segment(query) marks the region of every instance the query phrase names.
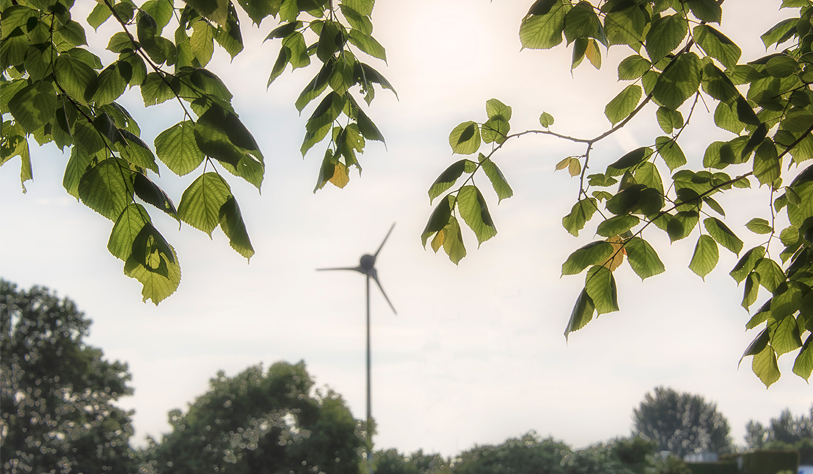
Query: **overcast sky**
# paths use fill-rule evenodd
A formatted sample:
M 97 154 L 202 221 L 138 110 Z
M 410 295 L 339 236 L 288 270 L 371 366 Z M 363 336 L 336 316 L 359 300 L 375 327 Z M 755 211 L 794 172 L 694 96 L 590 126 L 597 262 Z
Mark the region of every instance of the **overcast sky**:
M 374 14 L 375 36 L 387 49 L 388 63 L 370 60 L 395 86 L 401 99 L 380 91 L 368 112 L 387 138 L 387 146 L 371 141 L 361 159 L 363 177 L 353 171 L 349 186 L 312 193 L 325 144 L 317 145 L 304 160 L 298 152 L 309 108 L 301 118 L 292 103 L 316 70 L 287 71 L 266 92 L 265 85 L 280 44 L 260 44 L 272 24 L 250 30 L 247 18 L 242 24 L 248 49 L 230 64 L 223 53 L 209 66 L 235 93 L 234 105 L 264 151 L 267 167 L 262 192 L 229 176 L 256 252 L 249 264 L 230 248 L 220 229 L 209 236 L 151 210 L 154 222 L 179 254 L 183 276 L 179 291 L 158 306 L 141 303 L 139 283 L 122 275 L 123 264 L 105 249 L 112 223 L 67 195 L 60 184 L 67 157 L 52 145 L 32 150 L 35 180 L 20 193 L 17 158 L 0 171 L 0 205 L 5 229 L 0 238 L 0 276 L 22 286 L 45 285 L 74 300 L 93 322 L 89 343 L 130 366 L 135 394 L 120 403 L 135 410 L 136 444 L 168 430 L 167 413 L 203 393 L 218 369 L 233 375 L 253 364 L 304 360 L 318 384 L 342 393 L 357 418 L 364 417 L 364 277 L 353 273 L 316 273 L 316 267 L 354 266 L 362 254 L 375 251 L 392 223 L 397 226 L 376 262 L 381 280 L 399 315 L 394 316 L 379 293 L 373 293 L 373 413 L 379 428 L 375 447 L 455 453 L 477 444 L 498 443 L 532 429 L 578 447 L 630 433 L 631 413 L 647 392 L 660 385 L 705 396 L 729 419 L 735 441 L 741 444 L 747 420 L 767 421 L 788 407 L 796 414 L 807 413 L 813 399 L 809 385 L 791 372 L 794 354 L 780 359 L 783 378 L 768 391 L 750 370 L 750 359 L 737 370 L 738 357 L 757 333 L 743 330 L 749 315 L 739 305 L 743 293 L 727 274 L 738 258 L 723 250 L 718 268 L 704 282 L 687 268 L 697 236 L 672 245 L 655 231 L 645 235 L 659 250 L 668 272 L 643 282 L 625 265 L 616 272 L 621 312 L 604 315 L 565 341 L 563 332 L 584 275 L 560 278 L 561 264 L 572 251 L 593 239 L 590 230 L 573 239 L 560 225 L 578 195 L 577 180 L 553 169 L 558 161 L 582 149 L 550 138 L 528 137 L 508 145 L 496 158 L 516 195 L 498 205 L 491 190 L 484 188 L 499 234 L 478 249 L 472 234 L 465 235 L 469 256 L 458 266 L 420 246 L 420 234 L 432 210 L 426 192 L 436 176 L 455 160 L 446 137 L 463 120 L 485 121 L 485 101 L 494 97 L 513 107 L 512 130 L 536 127 L 542 110 L 555 116 L 555 131 L 590 138 L 609 128 L 603 106 L 625 86 L 615 81 L 615 65 L 631 51 L 615 46 L 599 72 L 587 64 L 570 73 L 568 49 L 520 52 L 517 30 L 530 1 L 423 0 L 409 2 L 379 1 Z M 793 12 L 778 12 L 779 0 L 726 2 L 722 30 L 744 48 L 746 60 L 765 54 L 757 35 Z M 659 133 L 651 106 L 624 131 L 600 144 L 593 153 L 597 171 L 634 147 L 650 145 Z M 725 201 L 728 225 L 753 247 L 760 241 L 743 226 L 754 214 L 769 217 L 768 193 L 734 192 Z M 145 110 L 136 90 L 120 101 L 139 120 L 146 141 L 183 118 L 177 105 L 171 102 Z M 696 167 L 707 142 L 729 134 L 714 131 L 709 118 L 697 116 L 679 142 Z M 179 179 L 163 168 L 159 182 L 178 204 L 182 191 L 199 173 Z M 106 25 L 92 42 L 104 44 L 114 25 Z

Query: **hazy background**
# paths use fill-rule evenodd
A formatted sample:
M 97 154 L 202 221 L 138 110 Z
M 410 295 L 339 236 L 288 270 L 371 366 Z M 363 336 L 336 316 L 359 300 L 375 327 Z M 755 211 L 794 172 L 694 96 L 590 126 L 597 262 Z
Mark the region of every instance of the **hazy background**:
M 375 251 L 392 222 L 398 222 L 378 261 L 379 276 L 399 314 L 395 317 L 379 294 L 373 293 L 373 413 L 379 428 L 375 447 L 411 451 L 420 448 L 449 455 L 477 444 L 496 443 L 531 429 L 577 447 L 629 433 L 632 409 L 658 384 L 706 396 L 729 420 L 736 443 L 740 443 L 749 418 L 766 422 L 788 406 L 797 415 L 808 410 L 813 398 L 807 383 L 790 372 L 795 353 L 779 360 L 784 377 L 768 391 L 750 370 L 750 358 L 737 370 L 738 357 L 757 333 L 743 330 L 749 315 L 738 305 L 743 291 L 727 274 L 738 258 L 723 249 L 719 268 L 703 281 L 687 268 L 697 236 L 672 245 L 655 232 L 646 233 L 667 267 L 667 273 L 643 282 L 625 265 L 616 272 L 621 312 L 605 315 L 565 341 L 562 334 L 584 276 L 560 278 L 561 264 L 572 251 L 593 239 L 590 227 L 576 240 L 560 224 L 577 197 L 578 183 L 553 165 L 583 148 L 549 138 L 529 137 L 513 142 L 495 157 L 516 194 L 498 206 L 484 178 L 479 180 L 500 234 L 478 249 L 472 234 L 465 235 L 469 256 L 458 266 L 420 246 L 420 234 L 431 212 L 426 192 L 438 174 L 454 161 L 447 136 L 463 120 L 485 121 L 485 100 L 494 97 L 513 107 L 512 131 L 537 127 L 542 110 L 554 115 L 556 132 L 592 138 L 608 128 L 603 106 L 625 86 L 616 82 L 615 67 L 631 50 L 615 46 L 599 72 L 587 63 L 570 74 L 570 50 L 520 51 L 518 26 L 531 1 L 381 1 L 376 5 L 374 35 L 387 49 L 388 63 L 369 61 L 395 85 L 400 99 L 381 91 L 368 111 L 386 137 L 388 145 L 368 141 L 361 180 L 353 170 L 349 187 L 312 193 L 325 145 L 316 145 L 303 162 L 299 150 L 309 109 L 300 118 L 292 102 L 317 70 L 288 71 L 266 91 L 265 85 L 280 44 L 261 42 L 273 24 L 251 29 L 247 17 L 242 24 L 247 49 L 231 63 L 221 50 L 209 67 L 232 89 L 235 107 L 265 153 L 267 169 L 261 197 L 253 187 L 229 176 L 256 252 L 249 265 L 231 249 L 220 229 L 208 237 L 153 210 L 153 220 L 179 254 L 183 276 L 179 291 L 157 307 L 141 302 L 139 283 L 122 275 L 123 264 L 105 249 L 112 223 L 67 195 L 60 184 L 67 157 L 52 145 L 32 150 L 35 181 L 21 194 L 16 158 L 0 172 L 0 202 L 4 231 L 0 237 L 0 276 L 25 287 L 42 284 L 72 298 L 94 323 L 89 343 L 130 366 L 136 393 L 121 404 L 135 409 L 136 442 L 169 430 L 165 414 L 202 394 L 219 368 L 231 376 L 252 364 L 304 360 L 319 385 L 329 385 L 344 396 L 358 419 L 364 415 L 364 277 L 354 273 L 315 273 L 317 267 L 354 266 L 362 254 Z M 742 1 L 725 3 L 722 30 L 743 48 L 746 61 L 765 54 L 757 35 L 792 13 L 778 12 L 779 1 Z M 651 106 L 623 131 L 599 144 L 592 156 L 596 172 L 635 146 L 650 145 L 659 133 Z M 756 212 L 769 217 L 769 194 L 733 191 L 725 202 L 728 225 L 752 247 L 761 241 L 743 226 Z M 146 142 L 184 117 L 176 102 L 144 110 L 137 89 L 120 101 L 139 121 Z M 695 116 L 680 142 L 692 166 L 697 166 L 707 142 L 729 134 L 713 130 L 705 113 Z M 159 183 L 179 204 L 181 192 L 201 171 L 179 179 L 164 168 Z M 88 39 L 103 46 L 116 27 L 111 21 Z

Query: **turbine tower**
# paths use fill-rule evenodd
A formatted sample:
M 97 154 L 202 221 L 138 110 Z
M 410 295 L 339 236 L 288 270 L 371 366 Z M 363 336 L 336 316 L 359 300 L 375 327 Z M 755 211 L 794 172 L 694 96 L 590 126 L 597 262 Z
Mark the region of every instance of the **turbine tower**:
M 372 467 L 371 451 L 372 443 L 371 388 L 371 355 L 370 322 L 370 279 L 374 280 L 394 314 L 398 314 L 385 292 L 379 280 L 375 266 L 376 259 L 391 233 L 395 225 L 394 222 L 378 249 L 373 255 L 367 254 L 363 255 L 360 259 L 359 265 L 355 267 L 320 268 L 316 271 L 355 271 L 366 275 L 366 400 L 367 434 L 366 459 L 369 472 L 373 474 Z

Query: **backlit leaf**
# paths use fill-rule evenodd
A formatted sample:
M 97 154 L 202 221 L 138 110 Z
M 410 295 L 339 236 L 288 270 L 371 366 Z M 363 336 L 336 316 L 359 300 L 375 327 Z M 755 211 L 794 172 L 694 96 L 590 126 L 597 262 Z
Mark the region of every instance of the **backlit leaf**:
M 614 278 L 611 271 L 607 268 L 602 266 L 594 266 L 589 269 L 586 277 L 585 290 L 590 297 L 599 315 L 611 312 L 618 311 L 617 294 L 617 290 Z
M 222 230 L 229 239 L 232 248 L 245 258 L 250 259 L 254 254 L 254 250 L 252 246 L 238 205 L 234 196 L 230 196 L 221 207 L 219 211 L 219 222 Z
M 472 173 L 476 168 L 476 163 L 470 160 L 465 159 L 456 162 L 442 172 L 431 186 L 429 191 L 430 203 L 437 197 L 452 186 L 463 173 Z
M 699 237 L 689 267 L 691 270 L 703 279 L 716 267 L 719 259 L 719 253 L 717 244 L 712 237 L 704 234 Z
M 651 68 L 651 63 L 640 55 L 633 55 L 626 58 L 619 63 L 618 70 L 618 78 L 621 80 L 634 80 L 639 78 Z
M 578 297 L 567 326 L 564 333 L 566 340 L 571 332 L 579 330 L 592 320 L 593 315 L 595 311 L 595 307 L 590 297 L 587 293 L 586 289 L 583 289 Z
M 778 381 L 781 375 L 777 363 L 776 354 L 774 350 L 771 346 L 765 346 L 765 348 L 754 356 L 752 363 L 752 369 L 753 371 L 767 387 Z
M 738 255 L 742 249 L 743 243 L 723 222 L 716 218 L 711 217 L 704 220 L 704 225 L 709 233 L 719 244 Z
M 206 172 L 199 177 L 184 191 L 178 210 L 178 216 L 186 223 L 206 233 L 211 237 L 211 233 L 220 222 L 220 209 L 232 195 L 229 186 L 216 172 Z
M 505 199 L 513 196 L 513 191 L 499 168 L 491 159 L 484 159 L 485 157 L 481 155 L 480 160 L 482 169 L 492 184 L 492 186 L 498 197 L 498 203 Z
M 640 218 L 627 214 L 625 215 L 621 215 L 615 216 L 600 223 L 597 229 L 596 233 L 605 237 L 611 237 L 619 235 L 629 230 L 640 222 Z
M 646 39 L 645 46 L 651 61 L 656 62 L 660 60 L 679 46 L 688 31 L 687 20 L 678 14 L 663 16 L 652 21 L 651 26 L 646 35 Z
M 753 232 L 759 234 L 768 234 L 772 232 L 772 228 L 770 224 L 767 220 L 760 218 L 752 218 L 746 225 L 747 228 Z
M 103 161 L 83 174 L 78 187 L 78 194 L 84 204 L 105 217 L 115 222 L 121 213 L 131 201 L 132 190 L 132 173 L 127 162 L 120 159 L 110 158 Z
M 462 187 L 458 193 L 457 202 L 458 208 L 461 216 L 474 233 L 478 240 L 478 244 L 481 244 L 487 240 L 495 236 L 497 232 L 488 210 L 486 202 L 484 198 L 477 187 L 469 185 Z
M 194 136 L 194 122 L 188 121 L 180 122 L 158 135 L 155 140 L 155 147 L 158 158 L 174 173 L 180 176 L 186 175 L 197 168 L 205 158 L 203 152 L 199 149 Z
M 635 273 L 644 280 L 647 278 L 657 275 L 665 271 L 665 267 L 655 251 L 648 242 L 639 237 L 633 237 L 627 241 L 625 247 L 629 264 Z
M 578 236 L 579 231 L 583 229 L 587 221 L 590 220 L 597 209 L 597 201 L 593 198 L 581 199 L 573 206 L 570 213 L 563 218 L 562 222 L 565 229 L 574 236 Z
M 466 155 L 476 153 L 481 144 L 481 140 L 479 128 L 475 122 L 470 121 L 462 123 L 453 129 L 449 137 L 449 142 L 454 153 Z
M 526 16 L 522 21 L 520 28 L 520 40 L 523 48 L 538 49 L 549 49 L 561 43 L 564 29 L 564 19 L 566 14 L 572 7 L 569 2 L 566 3 L 561 0 L 545 0 L 545 4 L 546 10 L 544 14 L 531 14 Z
M 598 265 L 602 265 L 612 254 L 614 250 L 612 245 L 605 241 L 596 241 L 588 244 L 573 252 L 568 258 L 562 266 L 562 275 L 572 275 L 580 273 L 589 266 Z
M 813 341 L 813 334 L 809 334 L 801 350 L 797 356 L 794 363 L 793 370 L 794 373 L 806 380 L 809 379 L 813 370 Z
M 765 249 L 762 245 L 751 249 L 744 254 L 729 274 L 740 284 L 746 277 L 755 267 L 758 261 L 764 257 Z
M 636 84 L 632 84 L 627 87 L 607 104 L 605 108 L 605 114 L 613 125 L 623 120 L 629 116 L 638 104 L 642 95 L 642 88 Z

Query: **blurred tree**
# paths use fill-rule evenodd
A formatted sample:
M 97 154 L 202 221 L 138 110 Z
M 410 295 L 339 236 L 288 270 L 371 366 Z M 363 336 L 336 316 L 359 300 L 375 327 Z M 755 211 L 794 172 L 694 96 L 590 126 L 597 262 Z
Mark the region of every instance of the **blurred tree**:
M 656 387 L 653 394 L 647 393 L 640 405 L 633 413 L 634 424 L 633 433 L 656 442 L 659 451 L 669 451 L 680 458 L 690 453 L 711 452 L 722 453 L 729 452 L 732 448 L 732 442 L 729 436 L 730 427 L 724 416 L 717 411 L 716 404 L 707 402 L 700 396 L 687 393 L 680 393 L 672 389 Z
M 303 363 L 292 364 L 278 361 L 264 373 L 261 365 L 250 367 L 234 377 L 228 377 L 221 371 L 210 382 L 210 390 L 191 403 L 186 414 L 174 409 L 168 416 L 173 431 L 163 437 L 160 443 L 152 440 L 144 456 L 153 471 L 169 474 L 216 472 L 263 474 L 277 473 L 294 474 L 359 474 L 364 434 L 357 432 L 364 426 L 353 418 L 343 399 L 332 391 L 313 391 L 314 384 Z
M 813 405 L 810 411 L 810 416 L 802 415 L 795 419 L 789 409 L 785 409 L 778 418 L 772 418 L 767 428 L 760 423 L 750 420 L 746 426 L 745 442 L 749 449 L 790 449 L 797 450 L 800 455 L 800 465 L 813 465 Z
M 110 472 L 124 474 L 134 471 L 133 453 L 128 444 L 133 432 L 130 418 L 133 414 L 112 405 L 119 397 L 133 393 L 126 384 L 131 378 L 125 363 L 104 361 L 102 351 L 83 342 L 91 324 L 69 299 L 59 299 L 45 288 L 35 286 L 28 291 L 18 290 L 14 284 L 0 279 L 0 404 L 2 411 L 0 422 L 0 459 L 4 473 L 93 473 Z
M 377 474 L 433 474 L 448 473 L 452 470 L 449 461 L 444 458 L 439 454 L 435 453 L 431 454 L 424 454 L 421 449 L 409 455 L 400 454 L 396 449 L 389 449 L 374 452 L 373 456 L 374 464 L 374 472 Z
M 542 439 L 533 430 L 518 438 L 510 438 L 499 445 L 489 445 L 477 446 L 460 454 L 453 462 L 453 471 L 457 474 L 557 474 L 564 473 L 562 462 L 571 451 L 569 447 L 563 443 L 550 438 Z
M 573 453 L 565 459 L 563 466 L 565 474 L 642 474 L 649 471 L 652 466 L 652 460 L 656 446 L 654 442 L 638 437 L 626 439 L 616 439 L 606 443 L 599 443 Z

